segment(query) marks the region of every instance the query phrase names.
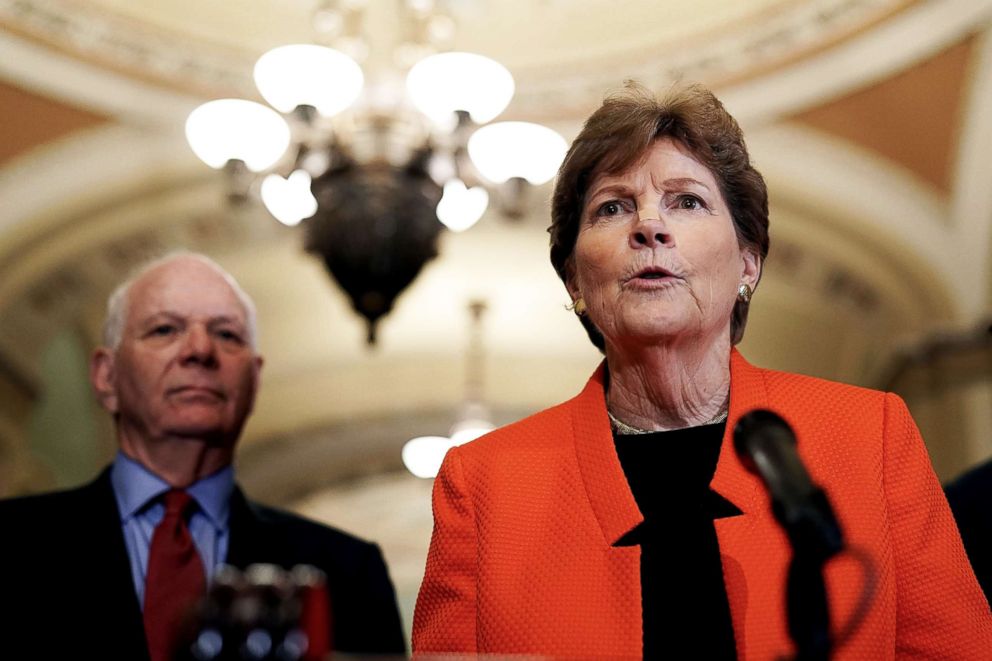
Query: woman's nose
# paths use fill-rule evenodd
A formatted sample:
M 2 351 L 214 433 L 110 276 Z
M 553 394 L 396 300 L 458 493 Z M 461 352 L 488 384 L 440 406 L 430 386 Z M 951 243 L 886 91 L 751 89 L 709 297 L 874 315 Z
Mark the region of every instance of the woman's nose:
M 641 212 L 629 235 L 630 246 L 635 249 L 644 247 L 651 248 L 673 245 L 673 238 L 666 225 L 656 214 Z

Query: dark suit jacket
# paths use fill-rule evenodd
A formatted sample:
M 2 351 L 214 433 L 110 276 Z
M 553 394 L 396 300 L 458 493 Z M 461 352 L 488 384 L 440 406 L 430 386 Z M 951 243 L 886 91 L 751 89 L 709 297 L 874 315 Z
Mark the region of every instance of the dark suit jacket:
M 970 470 L 946 486 L 946 494 L 960 531 L 961 536 L 971 564 L 988 600 L 992 601 L 992 460 Z
M 14 499 L 0 502 L 0 657 L 15 659 L 60 659 L 85 658 L 147 660 L 143 625 L 108 469 L 92 482 L 76 489 Z M 404 654 L 405 644 L 393 588 L 378 547 L 326 526 L 248 501 L 237 488 L 231 502 L 230 537 L 227 563 L 242 568 L 253 563 L 272 563 L 288 568 L 305 562 L 325 571 L 332 605 L 334 649 L 355 654 Z

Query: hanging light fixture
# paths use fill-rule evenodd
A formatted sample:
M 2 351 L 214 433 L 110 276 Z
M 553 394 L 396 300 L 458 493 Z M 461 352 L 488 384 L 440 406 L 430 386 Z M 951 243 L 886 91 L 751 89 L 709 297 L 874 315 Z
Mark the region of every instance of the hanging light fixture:
M 406 76 L 405 94 L 387 81 L 367 85 L 362 67 L 343 50 L 366 52 L 361 36 L 362 1 L 325 2 L 314 17 L 317 25 L 331 31 L 342 50 L 314 44 L 283 45 L 262 55 L 253 69 L 256 86 L 268 105 L 233 99 L 212 101 L 196 109 L 187 120 L 186 133 L 192 149 L 205 163 L 228 173 L 231 200 L 243 202 L 259 197 L 272 216 L 287 226 L 305 222 L 306 249 L 320 257 L 329 273 L 350 297 L 353 308 L 367 320 L 369 345 L 375 343 L 378 321 L 391 310 L 396 298 L 437 253 L 437 239 L 443 228 L 464 232 L 480 219 L 494 198 L 506 216 L 523 216 L 523 194 L 527 185 L 541 185 L 552 178 L 568 147 L 564 139 L 549 128 L 524 122 L 489 123 L 506 109 L 515 91 L 512 75 L 502 64 L 476 53 L 438 52 L 452 32 L 452 19 L 427 0 L 407 0 L 402 5 L 419 36 L 396 49 L 407 59 L 415 59 Z
M 436 476 L 446 452 L 451 448 L 472 441 L 494 429 L 489 409 L 484 400 L 484 364 L 485 360 L 482 327 L 482 317 L 486 307 L 485 302 L 477 300 L 469 303 L 471 326 L 466 361 L 465 396 L 448 436 L 424 436 L 411 439 L 402 448 L 401 457 L 408 470 L 417 477 L 432 478 Z

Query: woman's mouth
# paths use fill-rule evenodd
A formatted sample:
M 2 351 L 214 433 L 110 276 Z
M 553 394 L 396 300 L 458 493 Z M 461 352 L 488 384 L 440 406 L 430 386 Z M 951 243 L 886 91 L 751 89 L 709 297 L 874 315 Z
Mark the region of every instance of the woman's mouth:
M 659 267 L 650 267 L 639 271 L 634 274 L 625 281 L 625 284 L 637 288 L 655 289 L 656 288 L 665 287 L 682 280 L 682 278 L 663 268 Z

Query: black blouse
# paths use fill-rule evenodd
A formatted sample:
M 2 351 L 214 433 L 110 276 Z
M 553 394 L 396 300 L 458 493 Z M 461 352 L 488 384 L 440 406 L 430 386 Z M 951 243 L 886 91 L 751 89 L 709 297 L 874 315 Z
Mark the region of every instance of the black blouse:
M 713 519 L 742 514 L 738 508 L 710 488 L 719 455 L 725 422 L 686 429 L 633 435 L 614 435 L 615 446 L 630 488 L 644 518 L 643 522 L 619 541 L 618 546 L 641 546 L 641 584 L 643 623 L 643 650 L 645 659 L 667 658 L 676 650 L 693 650 L 692 659 L 736 659 L 734 636 Z

